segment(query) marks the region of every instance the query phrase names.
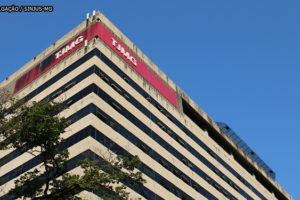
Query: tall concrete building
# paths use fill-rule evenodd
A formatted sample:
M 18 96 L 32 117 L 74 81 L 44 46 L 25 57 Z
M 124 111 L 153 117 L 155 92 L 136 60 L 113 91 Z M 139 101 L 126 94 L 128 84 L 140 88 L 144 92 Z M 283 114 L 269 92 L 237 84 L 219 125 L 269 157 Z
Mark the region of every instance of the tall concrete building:
M 133 198 L 174 200 L 179 199 L 219 199 L 242 200 L 246 199 L 281 200 L 291 200 L 292 198 L 275 180 L 275 173 L 224 123 L 216 123 L 153 63 L 105 17 L 101 13 L 97 12 L 48 48 L 0 84 L 0 88 L 7 88 L 17 99 L 24 98 L 28 101 L 38 101 L 48 98 L 52 100 L 64 101 L 70 108 L 63 111 L 61 115 L 69 119 L 71 123 L 63 137 L 67 140 L 64 146 L 70 151 L 68 170 L 75 173 L 79 170 L 76 164 L 80 159 L 86 158 L 102 160 L 106 159 L 105 154 L 108 150 L 113 154 L 138 155 L 142 162 L 140 169 L 147 182 L 144 186 L 127 188 Z M 39 166 L 38 159 L 28 154 L 21 154 L 14 150 L 8 150 L 0 152 L 0 187 L 2 191 L 0 199 L 11 199 L 6 193 L 14 184 L 14 180 L 25 172 Z M 97 198 L 97 193 L 84 191 L 80 194 L 87 199 Z

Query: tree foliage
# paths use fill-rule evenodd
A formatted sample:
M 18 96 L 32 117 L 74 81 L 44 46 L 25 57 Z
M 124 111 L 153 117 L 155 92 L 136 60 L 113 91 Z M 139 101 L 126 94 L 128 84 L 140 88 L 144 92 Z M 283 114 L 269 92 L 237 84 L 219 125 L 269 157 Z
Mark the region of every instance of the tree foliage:
M 57 115 L 63 108 L 61 104 L 47 101 L 33 102 L 33 106 L 24 106 L 24 101 L 20 101 L 7 108 L 3 105 L 0 111 L 1 139 L 0 146 L 2 150 L 5 149 L 13 148 L 23 153 L 29 153 L 38 157 L 41 163 L 38 167 L 23 174 L 15 181 L 15 187 L 8 192 L 16 198 L 43 199 L 81 199 L 77 194 L 84 190 L 93 191 L 97 191 L 100 195 L 102 199 L 128 199 L 129 194 L 125 191 L 126 185 L 135 184 L 142 184 L 146 181 L 142 177 L 142 173 L 136 170 L 141 162 L 137 156 L 130 157 L 118 156 L 113 160 L 100 165 L 87 159 L 80 161 L 79 166 L 84 170 L 82 175 L 66 173 L 69 154 L 67 149 L 61 149 L 60 146 L 64 141 L 61 136 L 64 133 L 68 123 L 66 119 Z

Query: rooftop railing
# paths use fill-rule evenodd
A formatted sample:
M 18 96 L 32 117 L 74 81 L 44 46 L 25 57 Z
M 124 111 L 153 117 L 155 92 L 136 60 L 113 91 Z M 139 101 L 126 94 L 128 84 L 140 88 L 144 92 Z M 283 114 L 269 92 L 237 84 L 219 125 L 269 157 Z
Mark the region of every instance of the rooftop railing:
M 223 122 L 216 122 L 223 131 L 239 146 L 243 149 L 245 153 L 246 153 L 262 168 L 271 178 L 275 180 L 275 176 L 276 176 L 275 172 L 256 154 L 238 135 L 225 123 Z

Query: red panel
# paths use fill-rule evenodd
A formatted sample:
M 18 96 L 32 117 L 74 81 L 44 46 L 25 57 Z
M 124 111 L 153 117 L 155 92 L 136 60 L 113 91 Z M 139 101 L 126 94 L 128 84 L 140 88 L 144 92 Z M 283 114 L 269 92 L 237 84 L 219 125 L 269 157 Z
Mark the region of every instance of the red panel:
M 96 34 L 97 28 L 96 30 L 97 24 L 95 24 L 90 27 L 77 36 L 66 45 L 58 51 L 54 53 L 48 57 L 42 62 L 33 68 L 18 79 L 17 79 L 14 91 L 14 93 L 16 93 L 38 77 L 44 73 L 58 63 L 76 50 L 80 47 L 84 45 L 84 41 L 88 38 L 90 39 L 94 37 Z M 57 58 L 56 54 L 60 51 L 61 51 L 68 46 L 72 46 L 72 43 L 76 41 L 81 35 L 83 38 L 83 40 L 58 58 Z
M 177 108 L 178 107 L 176 94 L 159 78 L 157 77 L 155 73 L 150 70 L 147 66 L 122 44 L 114 35 L 101 24 L 99 22 L 98 29 L 98 36 L 109 46 L 121 57 L 146 80 L 157 90 L 169 101 Z M 136 61 L 136 65 L 129 59 L 118 49 L 120 43 L 121 47 L 121 48 L 125 48 L 123 52 L 127 52 L 132 56 L 134 57 Z
M 16 93 L 42 74 L 66 57 L 83 45 L 85 40 L 90 40 L 97 35 L 100 38 L 115 52 L 127 63 L 134 69 L 159 92 L 169 101 L 177 108 L 178 107 L 176 94 L 159 78 L 139 59 L 116 38 L 109 30 L 104 27 L 101 23 L 97 22 L 77 36 L 61 49 L 50 56 L 41 63 L 25 74 L 19 78 L 16 82 L 14 93 Z M 83 41 L 75 45 L 74 46 L 74 42 L 81 36 L 83 37 Z M 68 46 L 69 47 L 73 45 L 72 48 L 62 54 L 63 50 Z M 57 52 L 60 55 L 57 58 Z

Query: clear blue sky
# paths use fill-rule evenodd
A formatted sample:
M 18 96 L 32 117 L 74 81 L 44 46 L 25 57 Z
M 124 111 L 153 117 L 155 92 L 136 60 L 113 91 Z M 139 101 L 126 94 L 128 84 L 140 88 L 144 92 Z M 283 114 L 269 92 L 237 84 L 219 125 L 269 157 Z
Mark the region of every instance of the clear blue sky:
M 232 0 L 187 0 L 183 1 L 171 0 L 75 0 L 71 1 L 53 0 L 14 1 L 2 0 L 0 4 L 5 5 L 54 5 L 54 13 L 0 13 L 1 32 L 0 36 L 1 81 L 18 69 L 84 20 L 87 12 L 99 10 L 109 19 L 131 40 L 163 71 L 191 97 L 207 113 L 216 121 L 224 121 L 276 172 L 278 183 L 296 199 L 300 199 L 299 185 L 300 175 L 300 152 L 299 148 L 300 133 L 299 129 L 300 121 L 300 96 L 299 92 L 300 80 L 300 0 L 254 0 L 250 1 Z

